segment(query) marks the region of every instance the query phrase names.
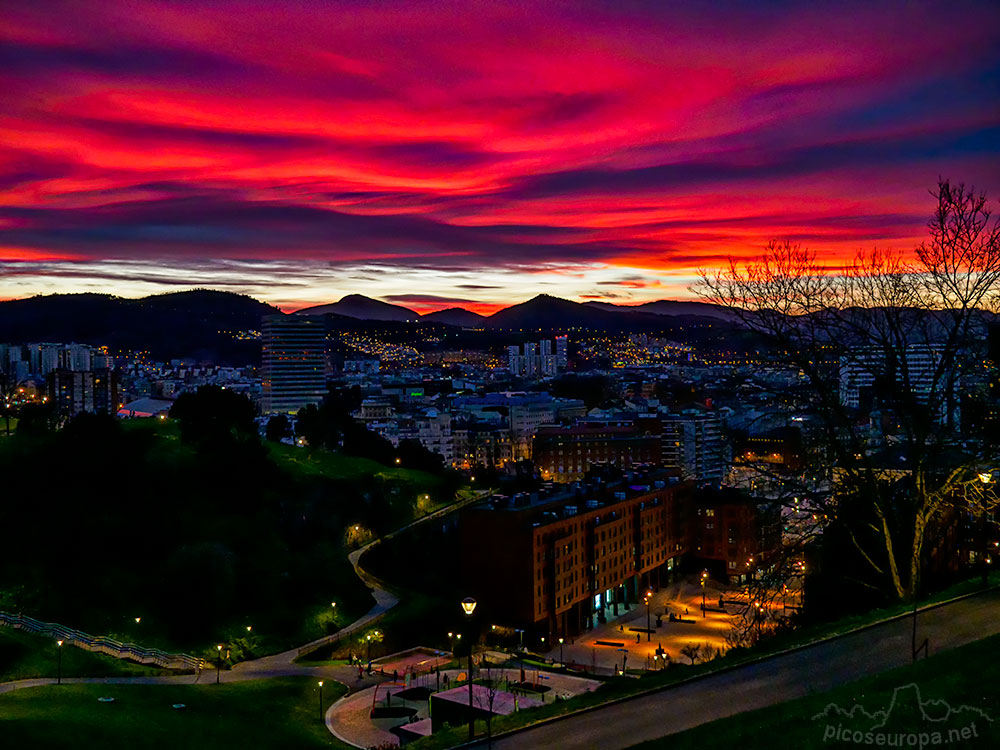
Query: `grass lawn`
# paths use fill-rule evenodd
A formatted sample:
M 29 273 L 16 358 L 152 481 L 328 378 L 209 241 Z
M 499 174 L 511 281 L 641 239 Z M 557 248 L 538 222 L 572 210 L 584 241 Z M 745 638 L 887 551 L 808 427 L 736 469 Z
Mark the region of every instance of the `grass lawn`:
M 53 639 L 25 633 L 6 627 L 0 627 L 0 682 L 37 677 L 55 677 L 57 672 L 58 647 Z M 84 676 L 91 677 L 130 676 L 170 674 L 169 671 L 141 665 L 67 645 L 62 647 L 62 674 L 66 677 Z
M 45 748 L 99 748 L 103 750 L 177 748 L 188 750 L 223 750 L 227 748 L 332 748 L 347 749 L 321 724 L 319 698 L 315 681 L 302 676 L 220 685 L 102 685 L 80 684 L 32 688 L 0 695 L 0 744 L 4 747 Z M 347 691 L 344 686 L 329 680 L 323 688 L 323 710 Z M 99 702 L 98 697 L 113 697 L 114 702 Z M 176 702 L 187 705 L 182 709 L 171 708 Z
M 925 723 L 912 713 L 900 716 L 897 710 L 892 711 L 892 726 L 902 732 L 917 732 L 965 725 L 975 719 L 980 739 L 971 738 L 957 743 L 936 745 L 942 747 L 995 748 L 1000 746 L 1000 636 L 994 636 L 921 661 L 916 664 L 893 670 L 827 692 L 709 723 L 684 732 L 635 746 L 635 750 L 703 750 L 716 747 L 771 750 L 779 737 L 781 747 L 805 750 L 810 748 L 863 746 L 823 738 L 827 725 L 868 729 L 872 723 L 861 718 L 854 720 L 845 717 L 815 718 L 832 703 L 845 710 L 859 704 L 869 713 L 888 709 L 895 690 L 914 683 L 919 687 L 921 702 L 944 701 L 954 710 L 962 706 L 971 706 L 985 711 L 993 720 L 992 724 L 972 714 L 946 722 L 943 727 Z

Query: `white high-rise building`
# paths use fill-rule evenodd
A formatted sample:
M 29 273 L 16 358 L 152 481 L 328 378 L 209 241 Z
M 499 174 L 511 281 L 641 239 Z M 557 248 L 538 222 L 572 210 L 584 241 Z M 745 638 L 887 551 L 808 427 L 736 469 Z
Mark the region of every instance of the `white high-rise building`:
M 263 414 L 294 413 L 306 405 L 320 403 L 326 394 L 326 350 L 325 329 L 322 322 L 311 318 L 292 315 L 264 316 L 262 336 L 262 395 L 261 410 Z

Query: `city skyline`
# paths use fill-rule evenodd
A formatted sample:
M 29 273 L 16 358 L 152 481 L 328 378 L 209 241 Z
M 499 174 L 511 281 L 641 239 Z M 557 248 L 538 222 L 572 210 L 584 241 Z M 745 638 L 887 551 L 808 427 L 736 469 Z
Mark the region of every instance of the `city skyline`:
M 933 186 L 939 175 L 992 190 L 998 170 L 998 10 L 986 3 L 810 6 L 783 3 L 754 8 L 725 3 L 697 9 L 633 3 L 612 10 L 599 4 L 488 4 L 302 5 L 232 3 L 163 5 L 74 3 L 5 9 L 2 27 L 6 112 L 1 116 L 0 299 L 61 292 L 106 291 L 130 297 L 200 286 L 242 292 L 291 310 L 359 293 L 424 312 L 458 305 L 484 314 L 544 292 L 573 300 L 626 303 L 685 298 L 698 269 L 755 255 L 772 236 L 803 243 L 835 265 L 859 248 L 913 249 L 925 236 Z

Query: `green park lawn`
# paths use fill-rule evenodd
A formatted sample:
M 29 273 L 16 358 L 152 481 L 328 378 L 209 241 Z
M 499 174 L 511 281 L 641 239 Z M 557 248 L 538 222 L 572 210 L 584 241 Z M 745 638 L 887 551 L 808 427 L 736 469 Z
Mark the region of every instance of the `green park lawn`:
M 978 722 L 983 736 L 943 747 L 980 748 L 1000 748 L 1000 636 L 994 636 L 903 667 L 826 692 L 709 723 L 684 732 L 635 746 L 633 750 L 703 750 L 716 747 L 771 750 L 779 743 L 781 747 L 803 750 L 828 747 L 865 747 L 824 738 L 825 726 L 836 724 L 837 719 L 815 718 L 832 703 L 846 710 L 859 703 L 869 713 L 889 708 L 895 689 L 915 683 L 920 690 L 922 701 L 945 701 L 953 709 L 968 705 L 983 710 L 993 719 L 992 725 L 984 720 Z M 899 730 L 908 730 L 910 725 L 902 724 Z
M 0 695 L 0 746 L 27 748 L 100 748 L 104 750 L 179 748 L 186 750 L 212 750 L 266 748 L 348 748 L 329 733 L 319 719 L 320 705 L 316 682 L 307 677 L 290 677 L 218 685 L 126 685 L 68 684 L 31 688 Z M 323 687 L 323 711 L 347 691 L 344 686 L 329 680 Z M 101 696 L 114 698 L 114 702 L 100 702 Z M 184 709 L 172 709 L 173 704 L 186 704 Z
M 57 672 L 58 647 L 53 639 L 21 632 L 12 628 L 0 627 L 0 682 L 39 677 L 55 677 Z M 62 675 L 66 677 L 84 676 L 89 677 L 168 675 L 168 671 L 141 665 L 66 645 L 62 647 Z

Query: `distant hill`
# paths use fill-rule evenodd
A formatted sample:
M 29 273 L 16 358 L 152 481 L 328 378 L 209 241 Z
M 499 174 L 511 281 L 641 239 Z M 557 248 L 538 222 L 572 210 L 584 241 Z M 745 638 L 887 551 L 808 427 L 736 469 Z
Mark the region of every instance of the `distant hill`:
M 735 320 L 736 316 L 731 311 L 717 305 L 696 301 L 683 301 L 661 300 L 635 305 L 617 305 L 610 303 L 595 301 L 582 303 L 586 306 L 611 312 L 636 312 L 667 316 L 698 316 L 729 321 Z
M 525 328 L 535 329 L 554 328 L 570 328 L 574 327 L 602 329 L 620 327 L 624 321 L 618 318 L 619 313 L 610 312 L 567 300 L 543 294 L 525 302 L 503 309 L 486 318 L 485 323 L 487 327 L 512 329 Z
M 486 317 L 474 312 L 458 307 L 455 307 L 433 312 L 421 316 L 421 320 L 463 327 L 480 327 L 485 323 Z
M 310 307 L 296 311 L 296 315 L 323 315 L 331 313 L 342 316 L 363 320 L 394 321 L 414 321 L 420 318 L 419 314 L 405 307 L 387 303 L 358 294 L 352 294 L 344 297 L 338 302 Z
M 234 332 L 259 330 L 262 315 L 281 313 L 278 309 L 247 296 L 211 290 L 194 290 L 133 299 L 101 294 L 70 294 L 50 295 L 0 302 L 0 343 L 50 342 L 106 345 L 112 350 L 148 350 L 154 359 L 188 358 L 232 365 L 254 364 L 260 360 L 260 343 L 252 340 L 236 340 Z

